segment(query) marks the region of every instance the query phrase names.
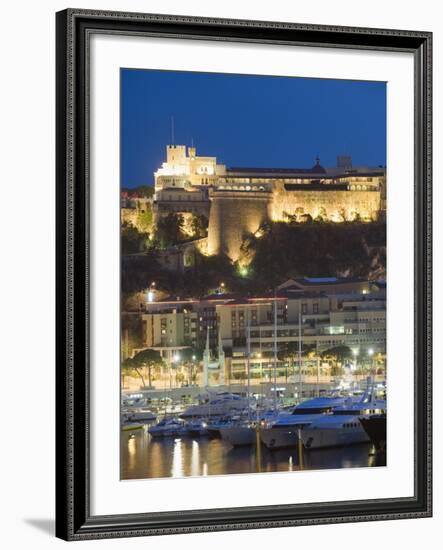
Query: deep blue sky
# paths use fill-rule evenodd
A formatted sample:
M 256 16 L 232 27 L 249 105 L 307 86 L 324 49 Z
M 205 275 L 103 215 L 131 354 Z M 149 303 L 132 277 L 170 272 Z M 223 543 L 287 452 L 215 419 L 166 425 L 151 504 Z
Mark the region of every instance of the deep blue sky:
M 297 78 L 144 70 L 121 69 L 121 185 L 129 187 L 153 183 L 153 173 L 165 159 L 165 147 L 171 140 L 171 116 L 174 116 L 175 144 L 191 145 L 192 138 L 198 155 L 216 156 L 219 161 L 229 166 L 294 167 L 312 167 L 318 154 L 323 166 L 335 166 L 337 154 L 352 154 L 354 164 L 386 165 L 386 83 Z

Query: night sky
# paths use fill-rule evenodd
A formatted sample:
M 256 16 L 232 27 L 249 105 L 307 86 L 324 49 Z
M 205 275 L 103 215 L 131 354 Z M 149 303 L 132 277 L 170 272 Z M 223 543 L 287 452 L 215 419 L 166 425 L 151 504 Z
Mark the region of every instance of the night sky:
M 228 166 L 289 167 L 307 168 L 313 166 L 318 155 L 323 166 L 336 166 L 336 155 L 343 154 L 353 155 L 353 165 L 386 165 L 386 84 L 382 82 L 360 82 L 356 81 L 200 73 L 168 71 L 121 69 L 121 184 L 127 188 L 144 184 L 153 185 L 153 173 L 165 159 L 165 146 L 171 142 L 171 117 L 174 117 L 175 144 L 191 145 L 192 139 L 197 149 L 197 155 L 217 157 L 218 161 Z

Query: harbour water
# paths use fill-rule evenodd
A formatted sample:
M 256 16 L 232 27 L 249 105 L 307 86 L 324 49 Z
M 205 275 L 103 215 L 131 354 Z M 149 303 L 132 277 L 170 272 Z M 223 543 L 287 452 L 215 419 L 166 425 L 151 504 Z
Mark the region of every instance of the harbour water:
M 302 451 L 302 465 L 299 464 L 297 447 L 270 451 L 261 445 L 258 454 L 255 446 L 241 447 L 233 447 L 219 439 L 182 437 L 178 438 L 152 439 L 147 430 L 148 425 L 134 431 L 121 431 L 121 480 L 136 479 L 198 476 L 265 472 L 282 472 L 302 470 L 339 469 L 344 468 L 386 466 L 385 456 L 375 453 L 372 445 L 367 443 L 345 447 Z

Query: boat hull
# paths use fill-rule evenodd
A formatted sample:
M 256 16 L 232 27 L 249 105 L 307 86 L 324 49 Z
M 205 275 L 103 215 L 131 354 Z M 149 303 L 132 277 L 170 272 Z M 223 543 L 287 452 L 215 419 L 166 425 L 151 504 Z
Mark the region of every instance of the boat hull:
M 156 415 L 152 413 L 148 412 L 135 412 L 129 414 L 129 420 L 136 422 L 152 422 L 156 420 Z
M 306 449 L 314 449 L 345 446 L 369 442 L 369 437 L 361 426 L 351 429 L 329 428 L 307 428 L 301 432 L 301 437 L 303 444 Z
M 386 447 L 386 415 L 379 415 L 366 418 L 361 418 L 360 421 L 363 427 L 369 438 L 375 447 L 379 451 L 385 451 Z
M 174 437 L 182 435 L 181 430 L 179 429 L 175 429 L 173 430 L 159 430 L 149 431 L 149 435 L 150 434 L 152 438 L 163 438 Z
M 269 449 L 275 449 L 286 448 L 295 446 L 298 440 L 298 428 L 280 427 L 272 427 L 260 430 L 260 437 L 263 444 Z
M 219 430 L 222 440 L 234 446 L 244 446 L 253 445 L 256 440 L 256 428 L 253 426 L 249 427 L 245 426 L 228 426 L 224 427 L 220 427 Z

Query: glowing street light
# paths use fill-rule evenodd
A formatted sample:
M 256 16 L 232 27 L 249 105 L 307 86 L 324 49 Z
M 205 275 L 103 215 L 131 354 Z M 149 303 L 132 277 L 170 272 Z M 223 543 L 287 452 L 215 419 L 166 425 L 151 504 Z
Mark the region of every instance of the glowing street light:
M 156 282 L 151 282 L 149 289 L 147 293 L 147 299 L 148 303 L 151 303 L 155 301 Z
M 240 276 L 245 277 L 247 277 L 249 272 L 247 267 L 246 266 L 242 266 L 239 268 L 239 272 Z

